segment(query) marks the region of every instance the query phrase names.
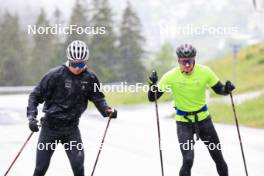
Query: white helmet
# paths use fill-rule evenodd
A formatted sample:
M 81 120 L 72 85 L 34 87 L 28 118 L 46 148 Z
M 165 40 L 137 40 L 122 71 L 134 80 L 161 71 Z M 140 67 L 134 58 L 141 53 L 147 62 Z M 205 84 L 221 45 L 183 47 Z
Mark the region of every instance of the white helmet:
M 79 40 L 74 40 L 76 41 L 71 42 L 68 46 L 66 51 L 68 60 L 70 61 L 77 62 L 82 61 L 80 62 L 88 60 L 89 55 L 89 51 L 88 47 L 84 42 Z

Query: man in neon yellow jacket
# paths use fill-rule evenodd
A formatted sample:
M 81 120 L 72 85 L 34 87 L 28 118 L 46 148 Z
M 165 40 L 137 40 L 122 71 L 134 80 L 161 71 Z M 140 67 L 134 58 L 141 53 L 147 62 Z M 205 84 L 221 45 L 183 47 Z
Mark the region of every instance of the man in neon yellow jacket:
M 210 154 L 216 165 L 217 171 L 220 176 L 228 176 L 228 168 L 221 151 L 221 145 L 218 136 L 211 119 L 206 103 L 206 90 L 207 86 L 211 87 L 217 94 L 227 95 L 236 87 L 228 80 L 224 86 L 216 75 L 209 67 L 195 63 L 196 50 L 191 44 L 184 44 L 177 48 L 176 55 L 177 53 L 179 66 L 174 68 L 163 75 L 159 82 L 156 72 L 153 72 L 150 77 L 151 84 L 151 88 L 148 93 L 149 101 L 155 101 L 155 92 L 157 92 L 157 98 L 159 98 L 163 93 L 167 91 L 171 92 L 174 99 L 176 113 L 175 117 L 177 124 L 177 133 L 181 151 L 183 158 L 183 163 L 179 175 L 182 176 L 190 176 L 194 158 L 194 151 L 192 146 L 195 144 L 194 135 L 195 133 L 198 141 L 200 139 L 204 142 L 208 149 Z M 186 147 L 187 144 L 192 147 Z

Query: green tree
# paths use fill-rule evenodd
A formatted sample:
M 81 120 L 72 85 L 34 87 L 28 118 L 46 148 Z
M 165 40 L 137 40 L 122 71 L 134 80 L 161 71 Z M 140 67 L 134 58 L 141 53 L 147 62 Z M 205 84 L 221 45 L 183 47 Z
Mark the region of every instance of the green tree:
M 48 32 L 34 34 L 33 38 L 34 40 L 34 45 L 32 49 L 32 55 L 31 61 L 29 64 L 30 71 L 32 76 L 31 75 L 31 79 L 32 83 L 34 83 L 40 79 L 52 66 L 53 68 L 53 61 L 55 52 L 54 47 L 54 35 L 47 31 Z M 41 9 L 40 13 L 36 21 L 36 27 L 45 27 L 50 26 L 50 24 L 43 9 Z
M 141 33 L 141 23 L 139 18 L 135 12 L 133 10 L 130 3 L 128 2 L 125 10 L 123 14 L 120 33 L 120 41 L 119 46 L 121 54 L 121 60 L 120 60 L 122 67 L 121 66 L 120 71 L 122 74 L 122 79 L 128 82 L 132 82 L 141 81 L 145 80 L 144 76 L 145 74 L 145 68 L 142 63 L 141 59 L 144 53 L 143 46 L 145 40 Z
M 70 23 L 69 24 L 73 26 L 74 29 L 76 29 L 78 27 L 84 29 L 87 25 L 89 20 L 88 19 L 88 14 L 86 13 L 87 9 L 83 7 L 87 6 L 86 5 L 85 2 L 80 0 L 76 0 L 75 3 L 70 19 Z M 76 30 L 73 30 L 72 33 L 72 34 L 67 35 L 66 44 L 66 46 L 71 42 L 75 40 L 81 40 L 87 43 L 88 37 L 85 32 L 80 31 Z
M 152 70 L 157 70 L 157 73 L 160 75 L 162 75 L 172 68 L 176 66 L 176 59 L 175 52 L 171 44 L 167 42 L 161 46 L 161 50 L 154 56 L 154 59 L 152 59 L 149 65 L 149 72 Z
M 0 29 L 0 51 L 1 55 L 0 64 L 0 85 L 3 86 L 20 85 L 25 83 L 25 65 L 27 58 L 26 51 L 25 53 L 26 45 L 25 38 L 22 33 L 19 26 L 19 20 L 17 16 L 16 15 L 12 15 L 8 12 L 6 12 L 2 18 L 1 20 Z
M 54 57 L 51 62 L 51 65 L 54 66 L 59 65 L 66 61 L 65 56 L 65 44 L 63 43 L 64 35 L 59 33 L 58 35 L 54 35 L 53 39 L 54 45 Z M 62 17 L 63 15 L 59 8 L 56 8 L 53 14 L 53 22 L 52 20 L 53 26 L 58 25 L 64 26 L 64 21 Z
M 93 10 L 94 14 L 91 20 L 91 23 L 97 32 L 100 28 L 104 32 L 101 34 L 97 33 L 93 35 L 91 40 L 90 47 L 91 52 L 90 57 L 88 64 L 91 68 L 93 70 L 97 73 L 102 81 L 108 82 L 117 81 L 118 79 L 118 72 L 117 68 L 118 60 L 118 54 L 119 52 L 117 46 L 117 38 L 115 32 L 113 28 L 114 23 L 112 10 L 109 4 L 108 0 L 93 0 Z

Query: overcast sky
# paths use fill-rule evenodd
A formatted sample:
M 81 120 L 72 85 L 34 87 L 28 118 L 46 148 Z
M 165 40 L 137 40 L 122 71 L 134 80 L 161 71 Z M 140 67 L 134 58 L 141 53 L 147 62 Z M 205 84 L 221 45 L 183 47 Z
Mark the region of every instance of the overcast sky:
M 147 49 L 154 51 L 159 48 L 161 44 L 167 41 L 171 42 L 173 46 L 177 46 L 181 42 L 191 42 L 198 46 L 205 57 L 210 57 L 210 55 L 206 56 L 205 53 L 209 53 L 205 48 L 209 50 L 215 50 L 215 53 L 222 49 L 226 46 L 229 39 L 233 37 L 242 36 L 246 39 L 250 38 L 252 34 L 250 30 L 254 31 L 255 26 L 261 24 L 257 21 L 264 18 L 264 15 L 257 15 L 253 8 L 253 4 L 251 0 L 209 0 L 183 0 L 132 0 L 131 3 L 142 21 L 144 35 L 147 39 Z M 37 16 L 41 7 L 45 9 L 50 16 L 57 6 L 63 13 L 63 18 L 68 20 L 75 0 L 37 0 L 28 0 L 24 1 L 18 0 L 0 0 L 1 6 L 0 8 L 2 13 L 6 9 L 7 9 L 14 13 L 18 13 L 22 19 L 22 23 L 33 23 Z M 192 25 L 200 27 L 203 25 L 227 27 L 225 28 L 236 27 L 237 30 L 233 33 L 221 36 L 217 35 L 187 35 L 184 32 L 176 33 L 174 29 L 176 26 L 182 28 L 187 27 L 187 25 Z M 115 21 L 120 22 L 122 13 L 127 2 L 123 0 L 110 0 L 115 16 Z M 210 49 L 211 41 L 215 44 L 214 48 Z M 88 7 L 91 3 L 90 1 L 86 1 Z

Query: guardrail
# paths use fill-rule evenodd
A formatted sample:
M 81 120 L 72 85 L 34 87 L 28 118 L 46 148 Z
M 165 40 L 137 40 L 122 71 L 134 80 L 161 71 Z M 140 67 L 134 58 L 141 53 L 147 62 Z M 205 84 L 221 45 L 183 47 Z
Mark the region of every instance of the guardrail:
M 34 86 L 3 86 L 1 87 L 0 85 L 0 94 L 4 94 L 19 93 L 29 93 L 33 90 Z

